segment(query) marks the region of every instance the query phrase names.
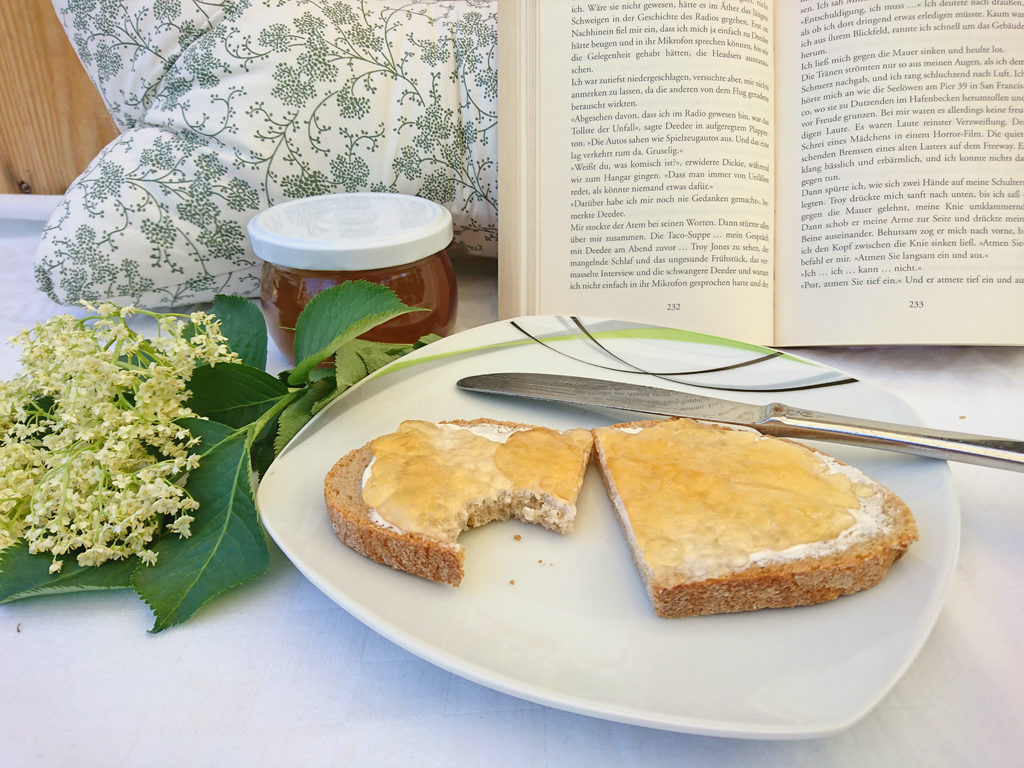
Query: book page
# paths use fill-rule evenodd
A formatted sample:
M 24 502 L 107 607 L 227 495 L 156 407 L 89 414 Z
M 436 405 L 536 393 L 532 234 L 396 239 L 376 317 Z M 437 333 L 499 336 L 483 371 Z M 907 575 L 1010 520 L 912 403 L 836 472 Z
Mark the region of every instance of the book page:
M 777 18 L 779 211 L 777 249 L 777 344 L 925 343 L 1024 344 L 1024 4 L 1002 0 L 803 0 L 780 5 Z
M 536 15 L 536 51 L 507 53 L 536 68 L 537 133 L 532 166 L 526 161 L 525 173 L 537 173 L 530 190 L 519 188 L 518 199 L 535 212 L 515 224 L 511 200 L 502 192 L 502 244 L 510 226 L 523 237 L 515 246 L 526 253 L 517 277 L 524 281 L 521 305 L 499 307 L 503 315 L 524 312 L 556 312 L 647 321 L 761 342 L 771 340 L 772 286 L 771 244 L 774 236 L 771 19 L 768 0 L 735 0 L 727 4 L 673 0 L 622 2 L 570 2 L 548 0 L 514 4 L 532 7 Z

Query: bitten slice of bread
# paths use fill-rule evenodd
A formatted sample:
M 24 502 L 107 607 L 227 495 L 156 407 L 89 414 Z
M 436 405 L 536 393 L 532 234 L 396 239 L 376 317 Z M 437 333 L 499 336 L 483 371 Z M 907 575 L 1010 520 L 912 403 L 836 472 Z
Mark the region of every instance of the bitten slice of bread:
M 464 549 L 456 540 L 464 529 L 514 517 L 562 533 L 571 531 L 576 514 L 576 501 L 590 458 L 593 440 L 590 431 L 579 429 L 562 433 L 526 424 L 478 419 L 440 422 L 405 421 L 396 432 L 379 437 L 342 457 L 325 476 L 325 499 L 331 524 L 343 543 L 368 558 L 421 577 L 458 586 L 463 576 Z
M 911 511 L 896 495 L 858 470 L 808 446 L 739 429 L 681 419 L 629 423 L 595 429 L 595 458 L 656 614 L 670 618 L 819 603 L 875 586 L 918 535 Z

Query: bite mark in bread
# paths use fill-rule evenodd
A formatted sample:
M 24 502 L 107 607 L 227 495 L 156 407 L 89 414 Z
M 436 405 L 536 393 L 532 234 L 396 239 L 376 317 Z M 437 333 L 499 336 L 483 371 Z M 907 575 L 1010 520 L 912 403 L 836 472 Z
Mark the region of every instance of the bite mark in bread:
M 396 432 L 376 439 L 342 457 L 325 477 L 325 499 L 332 526 L 343 543 L 368 558 L 415 575 L 457 586 L 463 577 L 464 549 L 456 540 L 464 529 L 515 517 L 563 533 L 571 530 L 576 513 L 576 500 L 590 456 L 593 436 L 584 429 L 560 433 L 531 425 L 480 419 L 431 423 L 419 421 L 404 422 Z

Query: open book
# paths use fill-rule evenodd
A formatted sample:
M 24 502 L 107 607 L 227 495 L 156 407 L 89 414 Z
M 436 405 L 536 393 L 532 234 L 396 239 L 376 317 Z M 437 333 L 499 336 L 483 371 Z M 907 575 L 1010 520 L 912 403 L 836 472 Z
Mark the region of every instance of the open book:
M 566 313 L 646 321 L 774 345 L 871 344 L 1024 344 L 1024 6 L 1017 0 L 639 0 L 633 1 L 499 0 L 500 90 L 499 158 L 500 176 L 499 314 Z

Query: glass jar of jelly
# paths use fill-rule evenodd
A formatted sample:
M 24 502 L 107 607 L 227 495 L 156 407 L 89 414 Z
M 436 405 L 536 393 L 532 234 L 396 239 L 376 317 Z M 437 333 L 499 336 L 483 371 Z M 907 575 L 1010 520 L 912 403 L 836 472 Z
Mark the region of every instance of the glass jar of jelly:
M 310 299 L 320 291 L 349 280 L 366 280 L 390 287 L 406 305 L 424 308 L 429 311 L 408 313 L 384 323 L 361 337 L 369 340 L 412 343 L 427 334 L 447 335 L 454 329 L 457 307 L 457 291 L 453 269 L 447 250 L 453 238 L 452 216 L 446 208 L 424 198 L 390 193 L 343 193 L 291 200 L 262 211 L 249 221 L 248 232 L 253 252 L 263 260 L 261 279 L 261 304 L 272 338 L 285 356 L 293 359 L 294 328 L 297 318 Z

